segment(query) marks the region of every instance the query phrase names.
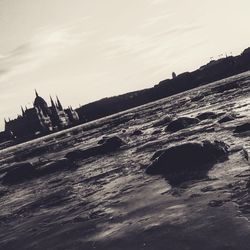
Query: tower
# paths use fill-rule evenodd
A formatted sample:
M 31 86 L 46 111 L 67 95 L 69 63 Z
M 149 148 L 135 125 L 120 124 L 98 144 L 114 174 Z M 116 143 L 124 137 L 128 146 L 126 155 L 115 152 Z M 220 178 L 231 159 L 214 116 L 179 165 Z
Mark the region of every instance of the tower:
M 50 99 L 52 111 L 53 113 L 53 111 L 57 113 L 58 109 L 57 111 L 57 107 L 54 102 L 51 96 L 50 95 Z
M 57 101 L 57 105 L 58 109 L 62 111 L 63 109 L 63 108 L 59 99 L 57 95 L 56 97 Z
M 51 119 L 53 126 L 58 128 L 59 126 L 60 128 L 60 118 L 58 113 L 58 109 L 56 105 L 51 96 L 50 95 L 51 109 Z
M 25 112 L 22 106 L 21 105 L 22 116 L 26 115 L 25 114 Z

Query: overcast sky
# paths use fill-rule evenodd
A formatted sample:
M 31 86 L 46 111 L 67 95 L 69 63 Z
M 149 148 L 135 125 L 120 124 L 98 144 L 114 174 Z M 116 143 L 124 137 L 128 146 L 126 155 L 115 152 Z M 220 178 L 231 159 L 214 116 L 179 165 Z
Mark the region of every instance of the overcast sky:
M 245 48 L 250 46 L 249 16 L 250 0 L 211 0 L 207 1 L 195 0 L 0 0 L 0 128 L 3 128 L 3 118 L 14 118 L 20 111 L 20 105 L 31 107 L 34 99 L 34 89 L 48 101 L 50 93 L 53 96 L 58 95 L 64 105 L 71 105 L 75 107 L 98 99 L 152 86 L 162 80 L 171 77 L 172 70 L 178 73 L 192 70 L 209 61 L 211 57 L 217 58 L 222 54 L 238 54 Z

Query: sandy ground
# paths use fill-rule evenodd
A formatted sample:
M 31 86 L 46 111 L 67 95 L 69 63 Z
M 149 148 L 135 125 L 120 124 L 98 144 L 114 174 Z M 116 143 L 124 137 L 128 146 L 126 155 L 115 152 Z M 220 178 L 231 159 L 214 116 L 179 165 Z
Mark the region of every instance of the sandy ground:
M 250 176 L 249 162 L 244 158 L 242 148 L 250 153 L 250 132 L 235 135 L 233 131 L 236 126 L 250 121 L 250 71 L 242 74 L 124 112 L 7 149 L 0 151 L 1 175 L 16 161 L 28 161 L 41 164 L 64 157 L 69 152 L 78 148 L 83 149 L 95 145 L 104 136 L 117 135 L 127 143 L 120 150 L 106 155 L 93 157 L 77 162 L 78 168 L 70 171 L 62 171 L 14 185 L 0 185 L 0 249 L 135 249 L 179 250 L 192 249 L 208 249 L 229 250 L 250 249 L 250 196 L 248 192 Z M 177 186 L 171 186 L 163 176 L 150 176 L 145 173 L 145 169 L 154 153 L 158 150 L 187 141 L 200 141 L 205 140 L 221 140 L 227 143 L 232 150 L 228 160 L 215 165 L 204 179 L 185 181 Z M 174 133 L 164 132 L 165 125 L 154 127 L 154 123 L 169 115 L 195 117 L 198 113 L 212 110 L 220 115 L 216 118 L 205 120 L 198 124 Z M 236 119 L 219 125 L 218 121 L 224 112 L 228 114 L 232 113 L 236 114 Z M 222 85 L 230 86 L 221 91 L 215 88 Z M 142 135 L 133 135 L 134 130 L 142 130 Z

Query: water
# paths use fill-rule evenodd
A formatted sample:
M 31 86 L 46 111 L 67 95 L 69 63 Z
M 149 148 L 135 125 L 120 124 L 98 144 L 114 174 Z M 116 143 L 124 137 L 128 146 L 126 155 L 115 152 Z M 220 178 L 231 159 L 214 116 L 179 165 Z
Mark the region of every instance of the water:
M 237 206 L 242 199 L 247 204 L 245 185 L 248 177 L 235 177 L 248 169 L 249 165 L 242 156 L 241 151 L 231 154 L 228 161 L 216 164 L 205 179 L 188 181 L 179 187 L 171 187 L 166 179 L 160 176 L 153 177 L 146 175 L 144 171 L 155 151 L 185 141 L 200 141 L 206 139 L 212 140 L 217 139 L 225 141 L 232 147 L 243 146 L 248 150 L 250 149 L 249 135 L 235 136 L 233 130 L 236 125 L 249 121 L 250 99 L 250 72 L 246 73 L 142 106 L 64 131 L 2 150 L 0 154 L 1 169 L 8 169 L 15 160 L 30 161 L 35 164 L 62 158 L 70 151 L 95 146 L 102 137 L 108 135 L 119 135 L 127 144 L 118 151 L 107 155 L 93 157 L 78 162 L 78 169 L 59 172 L 10 186 L 0 186 L 0 249 L 175 249 L 200 249 L 201 243 L 204 249 L 247 249 L 250 242 L 247 210 Z M 165 126 L 153 127 L 154 123 L 169 114 L 179 116 L 196 116 L 199 112 L 212 111 L 219 113 L 236 113 L 238 118 L 233 121 L 219 125 L 216 119 L 203 121 L 197 125 L 172 134 L 164 132 Z M 225 84 L 242 80 L 241 88 L 219 93 L 214 91 L 214 87 L 221 83 Z M 203 100 L 191 101 L 193 97 L 200 94 L 204 95 Z M 142 135 L 132 135 L 136 129 L 142 130 Z M 42 153 L 31 151 L 42 146 Z M 241 190 L 233 200 L 236 190 Z M 214 130 L 203 130 L 211 126 Z M 152 133 L 159 129 L 157 134 Z

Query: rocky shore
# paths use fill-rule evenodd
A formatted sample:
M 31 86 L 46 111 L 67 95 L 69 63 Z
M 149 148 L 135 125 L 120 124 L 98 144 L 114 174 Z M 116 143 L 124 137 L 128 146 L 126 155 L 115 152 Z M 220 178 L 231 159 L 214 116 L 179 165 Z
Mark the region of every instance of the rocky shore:
M 0 151 L 0 212 L 0 249 L 133 249 L 169 249 L 173 250 L 200 249 L 201 244 L 205 250 L 218 249 L 249 249 L 250 215 L 249 174 L 250 130 L 250 71 L 240 74 L 138 107 L 6 149 Z

